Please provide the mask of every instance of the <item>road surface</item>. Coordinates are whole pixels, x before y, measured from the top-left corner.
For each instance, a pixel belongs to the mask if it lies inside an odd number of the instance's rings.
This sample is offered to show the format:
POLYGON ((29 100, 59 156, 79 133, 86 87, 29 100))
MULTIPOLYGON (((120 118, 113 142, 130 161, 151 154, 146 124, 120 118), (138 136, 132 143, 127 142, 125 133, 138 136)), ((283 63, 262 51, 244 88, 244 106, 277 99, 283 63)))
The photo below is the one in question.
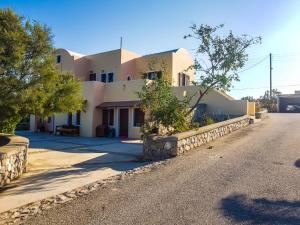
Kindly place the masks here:
POLYGON ((65 224, 79 225, 96 224, 106 225, 111 224, 121 225, 172 224, 268 224, 300 224, 300 114, 272 114, 269 118, 262 122, 233 133, 195 151, 174 159, 153 171, 127 178, 109 187, 50 210, 46 211, 42 214, 28 220, 25 224, 65 224))

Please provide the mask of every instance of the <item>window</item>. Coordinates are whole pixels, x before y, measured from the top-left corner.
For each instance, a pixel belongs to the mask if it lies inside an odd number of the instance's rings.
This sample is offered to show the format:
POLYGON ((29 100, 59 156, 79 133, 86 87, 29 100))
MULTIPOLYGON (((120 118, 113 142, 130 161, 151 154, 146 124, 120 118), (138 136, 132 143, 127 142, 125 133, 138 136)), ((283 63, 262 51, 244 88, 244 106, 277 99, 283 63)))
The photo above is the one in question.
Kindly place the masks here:
POLYGON ((61 63, 61 55, 57 55, 56 60, 56 62, 57 64, 61 63))
POLYGON ((128 74, 127 80, 130 81, 131 80, 131 76, 129 75, 128 74))
POLYGON ((152 71, 150 72, 144 73, 144 79, 154 80, 157 79, 161 78, 162 74, 162 72, 160 71, 152 71))
POLYGON ((114 109, 103 109, 102 113, 103 112, 102 116, 103 114, 102 121, 102 125, 106 125, 113 126, 114 124, 114 109))
POLYGON ((72 125, 72 113, 68 113, 68 124, 69 126, 72 125))
POLYGON ((104 73, 105 74, 101 74, 101 82, 102 82, 106 83, 106 74, 104 73))
POLYGON ((108 73, 108 82, 113 82, 113 75, 115 74, 111 73, 108 73))
POLYGON ((51 123, 52 119, 52 117, 50 115, 47 119, 47 123, 51 123))
POLYGON ((114 109, 110 109, 109 112, 109 125, 112 126, 114 125, 114 109))
POLYGON ((80 125, 81 121, 81 111, 77 111, 76 114, 76 125, 80 125))
POLYGON ((108 110, 107 109, 103 109, 102 112, 102 125, 108 125, 108 110))
POLYGON ((178 86, 188 86, 190 84, 190 80, 189 76, 183 73, 179 73, 178 76, 178 86))
POLYGON ((137 127, 141 127, 144 123, 144 112, 142 111, 140 110, 142 109, 136 108, 134 110, 134 126, 137 127))
POLYGON ((91 73, 89 79, 91 81, 96 81, 96 73, 91 73))

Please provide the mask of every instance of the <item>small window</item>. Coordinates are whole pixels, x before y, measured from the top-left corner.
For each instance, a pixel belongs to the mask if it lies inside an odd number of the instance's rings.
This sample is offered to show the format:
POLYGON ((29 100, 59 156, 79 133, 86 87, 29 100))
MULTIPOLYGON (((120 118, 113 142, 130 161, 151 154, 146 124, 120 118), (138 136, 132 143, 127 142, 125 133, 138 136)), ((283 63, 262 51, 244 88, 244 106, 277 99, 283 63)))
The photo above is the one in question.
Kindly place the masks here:
POLYGON ((141 109, 137 108, 135 108, 134 111, 134 126, 137 127, 141 127, 144 123, 144 113, 141 109))
POLYGON ((111 73, 108 73, 108 82, 113 82, 113 75, 115 74, 111 73))
POLYGON ((109 112, 109 125, 112 126, 114 125, 114 109, 110 109, 109 112))
POLYGON ((178 86, 188 86, 190 83, 190 77, 187 75, 183 73, 179 73, 178 76, 178 86))
POLYGON ((80 125, 81 121, 81 111, 77 111, 76 114, 76 125, 80 125))
POLYGON ((127 80, 130 81, 131 80, 131 76, 129 75, 128 74, 127 80))
POLYGON ((56 60, 56 62, 57 64, 61 63, 61 55, 57 55, 56 60))
POLYGON ((106 74, 104 73, 105 74, 101 74, 101 82, 102 82, 106 83, 106 74))
POLYGON ((68 124, 69 126, 72 125, 72 113, 68 113, 68 124))
POLYGON ((162 75, 162 72, 160 71, 152 71, 150 72, 144 73, 144 78, 146 79, 153 80, 160 79, 162 75))
POLYGON ((91 73, 89 79, 91 81, 96 81, 96 73, 91 73))

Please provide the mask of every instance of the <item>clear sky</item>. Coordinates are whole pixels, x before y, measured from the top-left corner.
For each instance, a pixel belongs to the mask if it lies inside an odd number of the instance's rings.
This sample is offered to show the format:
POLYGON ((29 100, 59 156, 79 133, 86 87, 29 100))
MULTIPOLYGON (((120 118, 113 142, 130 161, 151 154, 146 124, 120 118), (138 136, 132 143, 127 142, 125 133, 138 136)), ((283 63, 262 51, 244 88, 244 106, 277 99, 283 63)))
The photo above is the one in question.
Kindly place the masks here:
POLYGON ((235 84, 231 94, 237 98, 249 95, 257 97, 261 95, 268 89, 269 81, 269 64, 267 56, 270 52, 274 54, 273 86, 285 93, 291 93, 296 89, 300 89, 300 37, 300 0, 205 0, 106 0, 0 0, 0 8, 9 7, 24 17, 44 23, 51 27, 54 37, 55 47, 61 47, 84 54, 90 54, 119 48, 120 36, 123 36, 123 48, 142 54, 147 54, 182 47, 188 49, 192 54, 197 45, 195 41, 182 39, 184 35, 189 33, 189 27, 192 23, 213 25, 224 24, 226 29, 230 29, 237 34, 248 34, 254 36, 262 36, 263 44, 249 49, 249 61, 245 67, 246 71, 240 73, 241 81, 235 84))

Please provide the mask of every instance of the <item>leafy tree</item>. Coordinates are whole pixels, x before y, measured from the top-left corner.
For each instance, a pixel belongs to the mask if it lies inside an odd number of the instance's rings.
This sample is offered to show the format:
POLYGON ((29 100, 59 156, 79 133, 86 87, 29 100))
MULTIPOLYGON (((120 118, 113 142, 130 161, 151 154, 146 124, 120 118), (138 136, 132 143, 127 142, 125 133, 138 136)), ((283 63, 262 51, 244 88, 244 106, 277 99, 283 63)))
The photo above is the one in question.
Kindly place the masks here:
POLYGON ((43 117, 55 113, 72 112, 81 109, 83 101, 80 90, 80 84, 71 73, 60 73, 56 68, 52 54, 53 50, 52 35, 48 27, 37 22, 32 22, 17 15, 10 9, 0 9, 0 91, 0 132, 13 133, 18 122, 23 118, 31 114, 39 115, 43 117))
POLYGON ((277 96, 281 94, 281 92, 280 91, 276 89, 272 89, 271 98, 270 96, 270 92, 269 90, 265 91, 264 95, 259 98, 258 101, 261 108, 264 108, 268 110, 268 112, 277 112, 277 96))
POLYGON ((255 101, 255 100, 253 96, 244 96, 246 97, 242 97, 241 100, 247 100, 251 102, 255 101))
POLYGON ((191 124, 187 120, 186 114, 188 110, 189 98, 187 97, 181 101, 176 98, 173 94, 171 88, 171 82, 167 77, 165 71, 162 71, 162 76, 153 81, 145 81, 145 83, 141 90, 137 93, 142 102, 140 108, 147 114, 147 118, 144 125, 143 129, 143 133, 146 135, 150 133, 154 133, 158 131, 160 127, 165 127, 168 133, 177 132, 181 132, 189 129, 191 124))
POLYGON ((244 66, 248 58, 246 51, 250 46, 262 42, 260 37, 253 38, 246 35, 236 36, 230 30, 229 34, 223 37, 216 33, 225 25, 221 25, 214 27, 207 25, 202 25, 198 26, 195 24, 191 26, 192 32, 183 38, 193 38, 200 42, 196 50, 197 55, 193 65, 190 68, 200 73, 200 82, 194 82, 195 85, 199 86, 199 90, 196 94, 198 97, 195 104, 188 112, 189 115, 197 106, 203 98, 211 89, 215 89, 223 91, 229 91, 232 86, 232 81, 239 81, 238 71, 244 66))

